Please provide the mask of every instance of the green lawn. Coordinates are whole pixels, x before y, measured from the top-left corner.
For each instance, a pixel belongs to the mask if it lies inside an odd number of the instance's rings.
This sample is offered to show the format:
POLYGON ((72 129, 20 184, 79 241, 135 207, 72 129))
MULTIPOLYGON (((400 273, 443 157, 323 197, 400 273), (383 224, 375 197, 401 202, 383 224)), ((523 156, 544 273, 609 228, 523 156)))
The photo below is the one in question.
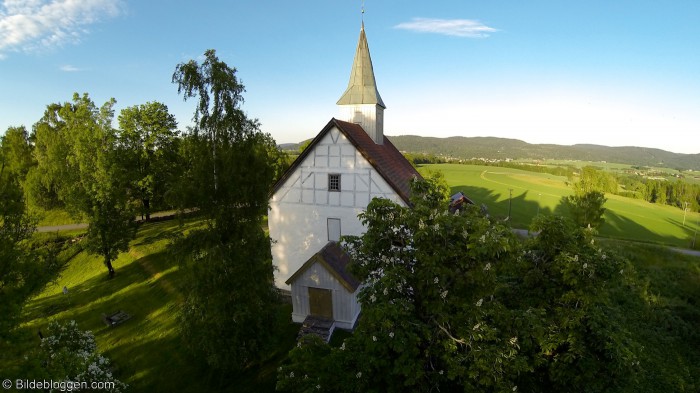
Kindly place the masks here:
MULTIPOLYGON (((533 217, 539 213, 546 214, 569 214, 562 203, 562 199, 573 191, 565 184, 566 178, 552 175, 530 172, 516 169, 485 166, 450 164, 431 164, 420 166, 419 171, 424 174, 429 170, 438 170, 443 173, 453 192, 462 191, 479 204, 485 204, 491 214, 497 217, 507 217, 510 203, 511 217, 511 225, 516 228, 528 228, 533 217), (512 201, 510 196, 512 189, 512 201)), ((688 213, 683 227, 683 210, 669 206, 652 204, 647 202, 608 194, 606 206, 605 223, 599 230, 600 236, 672 245, 682 247, 689 247, 696 231, 700 230, 698 213, 688 213)))
MULTIPOLYGON (((25 306, 18 342, 10 343, 11 352, 0 356, 0 369, 9 371, 1 374, 15 378, 28 378, 22 372, 22 354, 39 343, 36 332, 44 330, 51 320, 75 320, 81 329, 93 331, 100 351, 112 360, 119 379, 131 386, 133 391, 165 391, 190 392, 213 391, 273 391, 276 378, 276 367, 294 345, 298 326, 290 323, 291 305, 281 305, 278 316, 285 321, 285 329, 279 333, 281 345, 275 353, 266 354, 268 361, 261 367, 252 369, 240 375, 213 373, 186 352, 178 333, 177 316, 182 298, 179 288, 184 276, 166 250, 171 235, 182 231, 176 220, 143 225, 131 245, 130 251, 121 255, 114 263, 117 275, 110 280, 100 258, 82 252, 71 259, 59 276, 25 306), (127 312, 133 317, 120 326, 108 327, 101 320, 102 313, 111 313, 119 310, 127 312), (66 297, 61 290, 65 285, 69 289, 66 297)), ((185 224, 186 230, 198 225, 190 221, 185 224)))

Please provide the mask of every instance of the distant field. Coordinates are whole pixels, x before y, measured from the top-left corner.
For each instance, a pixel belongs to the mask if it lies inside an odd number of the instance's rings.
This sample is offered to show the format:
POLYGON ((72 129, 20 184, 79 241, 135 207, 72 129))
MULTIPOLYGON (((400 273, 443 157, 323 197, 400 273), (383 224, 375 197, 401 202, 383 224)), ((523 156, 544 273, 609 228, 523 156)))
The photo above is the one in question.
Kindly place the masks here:
MULTIPOLYGON (((508 216, 510 190, 512 190, 511 225, 516 228, 528 228, 534 216, 540 213, 569 215, 561 201, 563 197, 570 194, 571 190, 565 183, 565 177, 536 173, 515 169, 486 166, 450 164, 430 164, 419 167, 419 171, 424 174, 429 170, 438 170, 443 173, 453 192, 462 191, 479 204, 485 204, 492 215, 504 218, 508 216)), ((677 208, 653 204, 643 201, 607 194, 605 221, 599 232, 601 236, 666 244, 682 247, 689 247, 696 231, 700 230, 698 225, 699 213, 688 213, 686 217, 686 227, 683 226, 683 211, 677 208)))
MULTIPOLYGON (((633 166, 632 165, 615 163, 601 162, 574 160, 562 160, 546 159, 548 160, 538 161, 542 164, 549 166, 570 166, 578 168, 582 168, 586 166, 591 166, 607 170, 617 171, 629 169, 633 166)), ((533 163, 533 160, 527 159, 521 159, 519 160, 515 160, 516 162, 527 163, 533 163)))
MULTIPOLYGON (((536 161, 528 159, 513 160, 519 163, 526 163, 530 164, 536 162, 548 166, 568 166, 578 168, 589 166, 608 171, 615 172, 623 171, 633 169, 633 165, 601 161, 568 160, 561 160, 549 159, 536 161)), ((678 174, 678 170, 666 167, 650 166, 645 169, 652 171, 662 173, 669 175, 678 174)), ((690 172, 686 171, 686 175, 690 172)))

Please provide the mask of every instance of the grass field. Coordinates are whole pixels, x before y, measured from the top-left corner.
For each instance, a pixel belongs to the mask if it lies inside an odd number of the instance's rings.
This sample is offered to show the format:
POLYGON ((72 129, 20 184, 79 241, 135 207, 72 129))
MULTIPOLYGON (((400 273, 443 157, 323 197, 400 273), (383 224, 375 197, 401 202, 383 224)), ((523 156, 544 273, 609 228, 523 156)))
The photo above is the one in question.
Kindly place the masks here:
MULTIPOLYGON (((114 263, 117 275, 110 280, 100 258, 81 252, 71 259, 59 276, 25 306, 18 341, 10 343, 7 350, 0 350, 0 369, 3 377, 28 378, 22 372, 22 358, 27 351, 40 343, 36 332, 46 329, 49 322, 75 320, 81 330, 93 330, 100 350, 115 364, 118 378, 131 386, 131 391, 165 391, 190 392, 213 391, 272 391, 276 382, 276 367, 296 342, 297 325, 290 323, 291 305, 281 305, 278 314, 286 328, 280 332, 280 346, 274 353, 266 354, 268 360, 263 366, 239 375, 217 375, 190 356, 184 348, 178 332, 177 315, 182 299, 180 288, 184 276, 166 250, 170 235, 182 231, 176 220, 142 225, 128 253, 122 254, 114 263), (108 327, 101 321, 101 315, 119 311, 126 311, 132 318, 120 326, 108 327), (62 293, 63 286, 68 287, 68 296, 62 293)), ((184 229, 189 229, 197 224, 188 222, 184 229)))
MULTIPOLYGON (((430 164, 419 167, 421 173, 438 170, 443 173, 453 192, 462 191, 478 204, 485 204, 492 215, 505 218, 508 214, 510 205, 510 217, 511 225, 516 228, 528 228, 534 216, 538 214, 569 214, 562 202, 562 198, 572 193, 571 189, 565 183, 567 178, 553 175, 530 172, 516 169, 485 166, 450 164, 430 164)), ((651 204, 647 202, 608 194, 606 206, 605 222, 598 232, 601 236, 671 245, 681 247, 690 247, 696 232, 700 230, 698 213, 688 213, 683 227, 684 215, 682 210, 670 206, 651 204)), ((700 239, 696 239, 696 249, 699 243, 700 239)))

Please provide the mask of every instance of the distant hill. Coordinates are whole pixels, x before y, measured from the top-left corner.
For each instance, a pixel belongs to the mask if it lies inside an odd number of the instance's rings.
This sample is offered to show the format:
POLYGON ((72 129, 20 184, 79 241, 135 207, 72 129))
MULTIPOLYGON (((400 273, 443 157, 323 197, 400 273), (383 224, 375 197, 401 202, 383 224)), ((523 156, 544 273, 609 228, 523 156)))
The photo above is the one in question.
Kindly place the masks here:
POLYGON ((689 169, 700 170, 700 154, 683 154, 670 152, 659 149, 636 147, 612 147, 588 144, 580 144, 571 146, 548 144, 530 144, 520 140, 491 137, 455 137, 441 138, 406 135, 404 136, 390 136, 392 143, 401 151, 413 153, 422 153, 464 159, 478 158, 497 159, 549 159, 595 161, 603 161, 640 166, 654 166, 685 170, 689 169))
POLYGON ((301 143, 282 143, 284 144, 279 144, 278 146, 281 150, 290 151, 294 151, 298 150, 301 145, 301 143))

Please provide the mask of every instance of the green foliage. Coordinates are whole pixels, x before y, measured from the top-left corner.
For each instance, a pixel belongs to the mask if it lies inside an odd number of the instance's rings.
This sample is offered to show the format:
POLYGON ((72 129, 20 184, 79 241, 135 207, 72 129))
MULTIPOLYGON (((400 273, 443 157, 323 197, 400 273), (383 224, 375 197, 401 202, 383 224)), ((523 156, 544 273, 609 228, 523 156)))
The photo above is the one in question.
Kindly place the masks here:
POLYGON ((94 383, 111 383, 110 387, 105 387, 105 391, 117 393, 127 390, 127 386, 113 376, 109 360, 98 352, 94 336, 91 331, 80 331, 74 320, 62 325, 54 321, 48 325, 46 336, 41 341, 41 347, 32 360, 41 365, 31 373, 46 380, 52 379, 64 383, 66 389, 70 383, 72 388, 78 388, 82 382, 89 384, 94 383))
POLYGON ((38 250, 28 241, 35 229, 35 219, 28 214, 24 197, 18 178, 20 174, 6 170, 4 150, 0 150, 0 316, 0 340, 8 335, 16 325, 24 304, 29 297, 41 288, 45 281, 56 269, 55 254, 53 249, 38 250))
POLYGON ((298 151, 300 154, 304 152, 306 150, 313 140, 312 138, 301 143, 298 149, 298 151))
POLYGON ((30 279, 33 271, 32 261, 26 250, 20 243, 29 237, 34 229, 34 224, 26 212, 22 191, 14 175, 4 172, 4 155, 1 155, 2 164, 0 168, 0 298, 0 313, 4 316, 0 320, 0 337, 4 336, 13 328, 27 294, 27 287, 24 282, 30 279))
POLYGON ((53 205, 54 197, 64 205, 74 216, 87 218, 89 226, 87 240, 89 250, 102 256, 110 277, 115 274, 111 263, 119 253, 127 250, 129 241, 134 235, 134 218, 125 189, 125 179, 120 175, 115 147, 116 135, 111 127, 114 101, 110 100, 98 109, 86 93, 80 97, 76 92, 71 103, 49 105, 42 120, 36 125, 37 155, 38 164, 36 178, 41 195, 45 191, 49 195, 38 199, 53 205))
POLYGON ((201 65, 193 60, 177 66, 172 79, 186 98, 199 97, 194 117, 197 126, 183 139, 181 154, 184 170, 176 188, 176 194, 181 208, 192 208, 207 221, 207 228, 193 233, 175 244, 176 254, 181 256, 189 278, 181 318, 183 336, 188 347, 203 357, 209 365, 222 370, 240 370, 259 361, 273 333, 276 294, 274 288, 270 240, 259 224, 267 212, 268 192, 274 177, 280 169, 276 167, 278 151, 273 139, 259 130, 258 122, 247 118, 241 109, 243 87, 236 78, 235 71, 217 58, 214 50, 208 50, 201 65))
POLYGON ((607 200, 605 197, 606 192, 613 193, 617 191, 617 183, 615 179, 611 174, 600 171, 591 166, 587 166, 581 169, 579 176, 579 181, 573 184, 574 194, 563 198, 563 202, 568 208, 571 213, 573 219, 580 227, 596 228, 600 227, 604 221, 603 215, 605 211, 604 205, 607 200))
POLYGON ((174 180, 178 168, 177 146, 178 142, 175 117, 169 113, 166 105, 158 102, 150 102, 142 105, 129 107, 122 110, 119 116, 120 129, 117 137, 118 143, 116 156, 122 173, 134 199, 141 201, 140 212, 148 220, 153 207, 165 207, 165 196, 174 180))
POLYGON ((574 221, 581 227, 598 228, 603 224, 604 220, 603 215, 605 211, 604 205, 607 200, 602 192, 596 191, 590 191, 582 194, 575 194, 564 198, 564 202, 568 207, 572 215, 574 221))
POLYGON ((617 181, 614 176, 610 173, 598 170, 595 167, 587 166, 583 168, 579 174, 579 181, 574 184, 574 192, 579 195, 583 195, 591 192, 608 193, 616 193, 618 188, 617 181))
POLYGON ((216 57, 215 51, 208 50, 201 65, 192 60, 177 66, 172 81, 178 83, 178 92, 184 92, 184 99, 199 96, 194 118, 198 125, 185 136, 181 154, 185 169, 179 182, 177 192, 181 207, 196 207, 206 217, 213 220, 223 235, 227 225, 231 225, 241 217, 258 221, 267 211, 267 194, 276 174, 281 170, 273 164, 278 162, 276 145, 270 135, 261 132, 257 120, 248 119, 240 107, 243 101, 242 93, 245 89, 238 81, 235 68, 230 68, 216 57))
MULTIPOLYGON (((695 384, 691 373, 694 356, 686 351, 672 363, 680 368, 676 374, 658 362, 668 361, 659 342, 678 343, 678 333, 656 326, 657 322, 685 330, 698 314, 664 316, 668 312, 648 303, 647 291, 629 261, 615 252, 596 246, 589 232, 558 216, 539 216, 531 229, 540 235, 519 244, 503 225, 489 220, 472 207, 456 215, 446 214, 446 201, 435 184, 417 182, 413 188, 413 208, 406 208, 382 199, 373 200, 361 217, 368 230, 362 237, 345 239, 354 262, 353 273, 365 283, 359 295, 363 314, 354 333, 338 348, 331 348, 316 340, 303 341, 291 351, 287 363, 278 370, 278 390, 300 392, 319 390, 339 392, 372 391, 562 391, 606 392, 665 391, 646 374, 657 373, 674 386, 688 391, 695 384)), ((690 343, 698 342, 690 329, 679 334, 690 343)))
POLYGON ((260 355, 270 350, 270 338, 275 327, 274 308, 277 298, 272 279, 272 268, 269 237, 264 233, 259 223, 250 222, 228 229, 234 231, 228 235, 237 241, 222 242, 215 232, 208 230, 195 231, 175 245, 173 250, 175 258, 180 254, 186 255, 183 266, 187 275, 185 290, 186 295, 181 314, 181 332, 189 349, 204 358, 209 365, 222 370, 241 370, 261 360, 260 355))
POLYGON ((528 241, 516 264, 503 271, 508 278, 508 285, 502 289, 501 297, 508 308, 522 310, 523 315, 537 315, 534 327, 529 329, 527 325, 520 325, 521 342, 529 344, 532 371, 519 377, 517 383, 528 391, 552 390, 565 392, 572 386, 577 386, 588 392, 620 391, 624 388, 635 386, 642 346, 633 334, 626 314, 628 310, 617 302, 621 293, 631 301, 635 302, 635 294, 630 292, 626 281, 633 270, 629 262, 613 253, 596 247, 589 231, 573 226, 563 218, 554 216, 538 216, 531 229, 540 232, 538 236, 528 241))
POLYGON ((359 296, 362 307, 362 318, 355 332, 340 348, 332 350, 328 358, 315 362, 316 369, 309 369, 296 362, 294 357, 305 358, 296 352, 323 352, 303 346, 292 351, 290 364, 280 370, 278 387, 282 389, 291 386, 287 381, 291 372, 298 376, 308 375, 312 382, 303 386, 321 385, 325 391, 387 392, 474 389, 485 391, 510 390, 512 377, 526 370, 526 364, 519 360, 517 343, 510 331, 499 329, 499 325, 510 317, 493 297, 496 287, 495 272, 498 265, 507 261, 517 243, 509 229, 484 217, 472 206, 456 215, 447 214, 446 187, 417 180, 413 185, 412 208, 403 207, 387 200, 374 199, 360 217, 368 230, 361 238, 347 237, 347 247, 353 258, 353 272, 364 284, 359 296), (342 370, 349 370, 338 376, 334 365, 342 365, 342 370))
POLYGON ((0 143, 2 151, 3 163, 5 167, 4 170, 16 175, 20 181, 23 181, 27 173, 34 163, 32 157, 32 147, 25 127, 9 127, 1 138, 0 143))
POLYGON ((65 129, 66 123, 60 116, 61 104, 49 104, 42 118, 34 127, 32 137, 34 141, 34 148, 33 155, 37 165, 29 170, 25 185, 29 204, 44 209, 62 208, 65 206, 59 194, 61 181, 68 175, 65 160, 69 153, 70 146, 65 129))
POLYGON ((633 298, 627 293, 618 294, 617 301, 625 306, 625 312, 628 322, 627 327, 631 329, 638 342, 643 343, 644 347, 639 357, 641 371, 638 375, 640 391, 655 392, 695 392, 700 388, 700 340, 700 335, 697 328, 700 324, 700 294, 697 283, 700 278, 700 269, 698 263, 698 257, 681 255, 673 251, 654 246, 618 242, 608 245, 617 253, 635 262, 635 268, 638 278, 635 283, 634 293, 638 294, 638 298, 633 298))

